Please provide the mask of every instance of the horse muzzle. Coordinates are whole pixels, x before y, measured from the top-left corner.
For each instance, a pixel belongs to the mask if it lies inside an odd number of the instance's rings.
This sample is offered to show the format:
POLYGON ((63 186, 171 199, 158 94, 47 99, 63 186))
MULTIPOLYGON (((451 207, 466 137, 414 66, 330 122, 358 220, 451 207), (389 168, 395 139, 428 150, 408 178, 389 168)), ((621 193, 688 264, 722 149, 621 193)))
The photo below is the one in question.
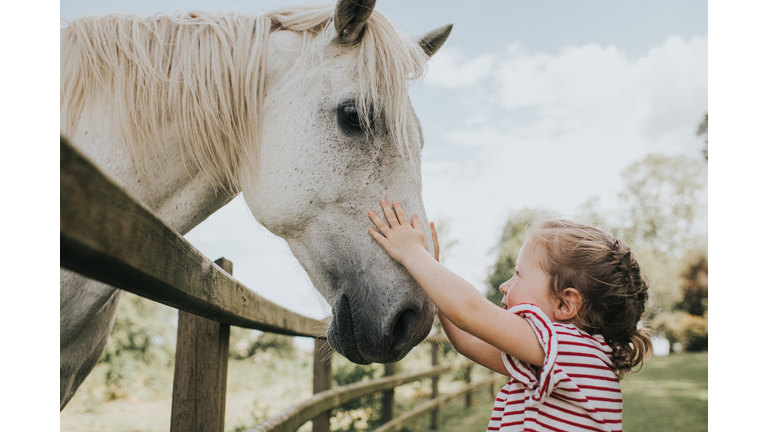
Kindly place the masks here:
POLYGON ((372 303, 370 298, 363 302, 364 296, 344 293, 339 296, 334 309, 333 319, 327 333, 330 346, 352 362, 359 364, 382 363, 392 363, 400 360, 428 335, 434 320, 435 308, 426 297, 395 300, 388 303, 383 296, 380 302, 372 303))

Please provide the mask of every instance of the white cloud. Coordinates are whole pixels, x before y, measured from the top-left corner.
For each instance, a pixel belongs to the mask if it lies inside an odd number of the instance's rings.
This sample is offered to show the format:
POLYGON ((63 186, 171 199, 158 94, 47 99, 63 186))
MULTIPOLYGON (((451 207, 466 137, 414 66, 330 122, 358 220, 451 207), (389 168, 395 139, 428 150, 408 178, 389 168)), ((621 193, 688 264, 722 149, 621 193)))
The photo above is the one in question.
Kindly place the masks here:
POLYGON ((440 50, 440 55, 435 56, 430 62, 429 67, 429 71, 424 80, 424 83, 438 85, 450 88, 456 88, 475 85, 481 80, 491 75, 494 56, 490 54, 485 54, 469 59, 465 59, 465 57, 459 50, 449 47, 445 47, 440 50))
POLYGON ((698 157, 704 140, 695 136, 695 130, 707 109, 707 37, 685 40, 674 35, 641 58, 633 60, 616 47, 604 47, 593 44, 567 48, 556 54, 529 52, 519 44, 511 44, 505 53, 491 58, 492 74, 451 80, 441 77, 459 77, 489 55, 462 58, 452 53, 447 62, 433 65, 429 73, 438 73, 438 68, 454 68, 440 72, 443 76, 425 83, 451 89, 461 85, 464 93, 491 95, 466 109, 468 117, 478 112, 497 112, 484 123, 455 121, 437 140, 452 145, 456 156, 444 151, 440 161, 425 160, 423 173, 425 203, 432 216, 452 219, 452 238, 459 240, 447 265, 481 288, 493 258, 489 253, 496 242, 509 210, 525 207, 543 207, 568 218, 589 196, 601 196, 610 205, 621 185, 620 173, 627 165, 651 152, 687 153, 698 157))
MULTIPOLYGON (((499 109, 510 110, 525 108, 534 108, 542 123, 558 129, 589 127, 593 125, 645 134, 650 138, 657 139, 682 127, 690 130, 707 109, 707 37, 698 37, 686 40, 678 36, 672 36, 659 46, 649 51, 647 55, 636 60, 630 60, 624 52, 613 46, 603 47, 595 44, 566 48, 557 54, 528 52, 520 43, 512 43, 503 55, 482 54, 468 59, 456 50, 447 50, 436 58, 424 83, 448 88, 477 87, 476 93, 498 95, 482 99, 482 104, 497 103, 499 109)), ((473 123, 482 118, 473 113, 473 123)))
MULTIPOLYGON (((620 173, 625 166, 651 152, 687 152, 697 156, 704 141, 693 134, 707 107, 707 38, 670 38, 643 57, 632 60, 618 48, 589 45, 564 49, 557 54, 530 52, 519 44, 511 44, 505 53, 469 56, 445 46, 433 60, 423 86, 439 90, 438 102, 422 106, 419 113, 423 123, 448 125, 435 131, 426 144, 442 148, 423 160, 423 196, 430 219, 451 219, 450 238, 458 240, 445 264, 481 289, 494 258, 491 253, 510 210, 536 206, 546 208, 567 217, 590 196, 600 196, 607 206, 621 186, 620 173)), ((235 262, 235 277, 274 301, 298 312, 320 318, 330 310, 309 285, 307 277, 282 240, 276 238, 256 224, 239 198, 187 236, 212 259, 224 253, 235 262), (213 228, 216 236, 235 235, 225 251, 208 250, 215 238, 206 233, 213 228)))

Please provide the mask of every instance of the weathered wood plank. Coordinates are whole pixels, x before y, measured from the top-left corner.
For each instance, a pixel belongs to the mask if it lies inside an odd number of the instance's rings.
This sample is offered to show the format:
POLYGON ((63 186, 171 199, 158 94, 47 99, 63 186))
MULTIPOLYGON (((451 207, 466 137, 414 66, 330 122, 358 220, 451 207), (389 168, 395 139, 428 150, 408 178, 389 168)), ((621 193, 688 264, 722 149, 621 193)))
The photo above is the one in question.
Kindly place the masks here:
MULTIPOLYGON (((467 385, 471 384, 471 380, 472 366, 474 365, 470 365, 466 368, 465 379, 467 385)), ((472 395, 471 391, 466 393, 465 403, 466 407, 470 407, 472 404, 472 395)))
POLYGON ((241 284, 216 266, 182 237, 153 214, 151 210, 131 197, 124 189, 108 178, 85 157, 62 138, 60 161, 60 265, 89 277, 161 303, 216 321, 236 326, 289 335, 314 337, 325 335, 325 322, 298 315, 265 299, 241 284))
POLYGON ((422 343, 431 343, 429 344, 436 343, 441 344, 446 343, 450 344, 450 341, 447 336, 443 333, 437 333, 427 336, 422 343))
MULTIPOLYGON (((332 381, 332 358, 333 352, 328 344, 327 340, 316 339, 315 342, 313 372, 313 395, 331 389, 332 381)), ((327 411, 312 419, 313 425, 312 432, 330 432, 330 411, 327 411)))
POLYGON ((382 425, 372 432, 393 432, 400 431, 409 423, 428 412, 435 410, 449 401, 462 395, 470 392, 480 387, 494 383, 499 380, 507 378, 494 373, 493 375, 477 382, 465 386, 455 392, 444 395, 418 406, 415 408, 382 425))
MULTIPOLYGON (((432 411, 430 415, 430 430, 437 430, 440 426, 440 415, 439 404, 432 411)), ((439 395, 439 380, 440 376, 432 376, 432 390, 431 399, 437 399, 439 395)), ((438 343, 436 342, 431 344, 432 350, 432 365, 435 366, 439 364, 439 352, 440 348, 438 343)))
POLYGON ((455 362, 435 367, 427 370, 401 374, 389 377, 384 377, 374 380, 354 384, 316 394, 311 398, 285 409, 253 428, 246 432, 293 432, 309 420, 324 412, 360 397, 394 388, 400 385, 452 371, 468 365, 472 360, 461 360, 455 362))
MULTIPOLYGON (((171 422, 170 432, 224 432, 227 383, 227 377, 230 331, 230 325, 209 320, 184 311, 179 311, 173 387, 171 422)), ((224 258, 219 258, 215 263, 229 274, 233 271, 233 264, 224 258)))
MULTIPOLYGON (((395 393, 394 389, 384 391, 382 395, 382 410, 381 417, 382 421, 386 423, 394 418, 394 409, 395 405, 394 400, 395 393)), ((393 376, 397 374, 397 363, 389 363, 385 365, 385 376, 393 376)))

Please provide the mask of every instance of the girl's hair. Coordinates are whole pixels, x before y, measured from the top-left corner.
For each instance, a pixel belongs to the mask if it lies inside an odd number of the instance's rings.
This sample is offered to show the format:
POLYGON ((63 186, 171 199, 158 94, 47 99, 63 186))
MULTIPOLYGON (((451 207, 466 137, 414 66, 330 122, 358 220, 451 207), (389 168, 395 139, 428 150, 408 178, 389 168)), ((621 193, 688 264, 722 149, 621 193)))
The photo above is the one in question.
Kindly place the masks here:
POLYGON ((601 334, 613 350, 612 357, 613 367, 619 377, 644 361, 651 354, 651 342, 647 331, 638 328, 638 323, 642 320, 648 298, 648 284, 628 245, 595 228, 563 220, 552 220, 541 223, 529 232, 529 238, 535 241, 534 247, 542 247, 540 267, 550 276, 550 290, 557 299, 562 299, 561 293, 568 288, 575 288, 582 295, 582 306, 573 324, 590 334, 601 334))

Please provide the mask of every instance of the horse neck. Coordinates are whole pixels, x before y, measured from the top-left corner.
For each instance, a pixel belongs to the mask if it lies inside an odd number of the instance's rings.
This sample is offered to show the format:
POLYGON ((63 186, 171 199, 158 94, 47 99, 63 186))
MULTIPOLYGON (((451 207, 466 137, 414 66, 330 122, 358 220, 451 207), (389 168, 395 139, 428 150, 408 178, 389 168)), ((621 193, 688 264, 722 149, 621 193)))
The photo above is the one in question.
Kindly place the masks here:
POLYGON ((146 163, 142 169, 133 163, 127 147, 122 139, 118 126, 112 123, 104 113, 109 112, 108 99, 104 98, 86 106, 71 141, 107 174, 125 188, 135 197, 153 210, 155 214, 181 234, 185 234, 231 200, 239 191, 230 193, 218 191, 183 151, 176 138, 168 135, 165 141, 156 145, 155 151, 148 151, 146 163))

